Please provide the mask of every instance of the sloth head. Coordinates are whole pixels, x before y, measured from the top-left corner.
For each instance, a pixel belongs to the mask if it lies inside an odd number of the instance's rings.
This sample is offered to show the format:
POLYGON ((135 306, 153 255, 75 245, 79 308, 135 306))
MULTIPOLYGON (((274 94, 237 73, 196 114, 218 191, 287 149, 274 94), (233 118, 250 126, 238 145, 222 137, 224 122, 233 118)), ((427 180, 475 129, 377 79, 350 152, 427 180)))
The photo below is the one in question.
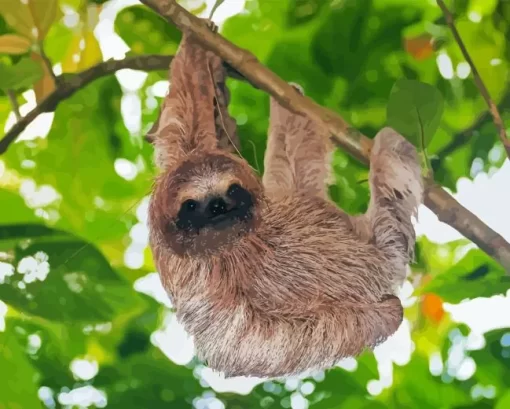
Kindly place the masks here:
POLYGON ((242 160, 232 155, 220 153, 189 155, 181 164, 172 170, 161 175, 156 182, 151 202, 150 217, 151 229, 163 239, 163 243, 169 246, 177 255, 213 255, 233 245, 256 228, 260 219, 259 209, 262 198, 262 186, 247 164, 242 160))

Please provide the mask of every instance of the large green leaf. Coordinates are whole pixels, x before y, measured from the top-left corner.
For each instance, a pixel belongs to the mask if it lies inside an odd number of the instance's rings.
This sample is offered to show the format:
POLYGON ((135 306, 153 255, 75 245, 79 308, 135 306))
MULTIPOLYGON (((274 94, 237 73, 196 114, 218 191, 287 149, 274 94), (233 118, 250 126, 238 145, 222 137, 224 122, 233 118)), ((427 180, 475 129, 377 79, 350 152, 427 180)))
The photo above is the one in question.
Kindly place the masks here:
POLYGON ((7 320, 7 329, 12 337, 18 340, 18 344, 26 346, 25 351, 34 368, 38 369, 40 380, 40 384, 57 390, 64 385, 69 386, 73 385, 75 381, 70 366, 73 359, 86 354, 86 346, 87 336, 84 332, 82 325, 46 321, 38 317, 32 317, 24 314, 23 318, 17 317, 12 317, 7 320))
POLYGON ((181 37, 181 32, 173 25, 169 24, 162 18, 144 6, 132 6, 121 11, 117 16, 115 22, 115 30, 127 44, 135 54, 175 54, 181 37))
POLYGON ((19 409, 30 408, 37 409, 44 408, 37 395, 38 385, 37 378, 37 374, 34 369, 28 361, 21 347, 18 343, 16 337, 9 333, 0 331, 0 409, 19 409))
POLYGON ((16 273, 6 278, 4 283, 0 285, 0 298, 17 309, 33 315, 52 320, 88 323, 110 322, 118 315, 140 310, 144 305, 141 299, 128 283, 115 272, 104 257, 94 246, 71 234, 39 225, 3 225, 0 229, 0 251, 10 253, 11 262, 16 268, 16 273))
POLYGON ((37 139, 27 144, 21 143, 12 146, 4 157, 7 165, 15 169, 23 177, 33 179, 37 186, 46 185, 52 186, 62 198, 59 203, 54 205, 59 215, 58 226, 67 230, 76 229, 82 237, 101 242, 109 242, 124 237, 134 221, 134 210, 139 202, 150 190, 151 176, 141 172, 135 180, 127 181, 116 173, 114 162, 119 156, 119 145, 131 144, 127 130, 119 128, 121 90, 115 76, 98 80, 77 93, 57 108, 51 130, 46 139, 37 139), (21 165, 28 160, 36 163, 35 167, 25 167, 21 165))
POLYGON ((41 66, 37 62, 27 57, 20 60, 17 64, 10 66, 0 63, 0 89, 6 90, 11 89, 17 89, 31 86, 43 76, 43 71, 41 66))
POLYGON ((395 83, 390 95, 387 108, 387 124, 403 135, 415 145, 424 148, 428 146, 438 128, 443 111, 443 99, 438 90, 431 85, 412 80, 402 79, 395 83))
POLYGON ((510 379, 507 374, 510 373, 510 328, 500 329, 491 331, 485 334, 485 345, 483 349, 472 351, 470 354, 477 364, 476 379, 484 386, 493 385, 497 388, 497 393, 500 397, 503 392, 510 387, 510 379))
POLYGON ((510 276, 492 259, 480 250, 473 249, 468 252, 465 257, 448 270, 436 275, 428 284, 421 289, 422 293, 432 292, 438 294, 444 301, 452 303, 458 303, 465 299, 471 299, 479 297, 489 297, 493 295, 505 293, 510 287, 510 276))

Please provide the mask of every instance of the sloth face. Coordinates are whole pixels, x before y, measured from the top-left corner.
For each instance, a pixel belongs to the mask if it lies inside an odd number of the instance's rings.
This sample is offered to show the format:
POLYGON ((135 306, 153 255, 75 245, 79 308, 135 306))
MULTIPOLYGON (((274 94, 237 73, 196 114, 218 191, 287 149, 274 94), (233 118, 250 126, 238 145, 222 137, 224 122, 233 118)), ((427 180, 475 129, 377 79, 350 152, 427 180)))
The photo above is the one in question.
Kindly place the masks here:
POLYGON ((215 193, 208 195, 204 198, 191 199, 186 199, 181 205, 175 221, 177 228, 182 231, 195 232, 199 234, 201 230, 207 228, 218 231, 233 227, 236 223, 249 222, 253 216, 254 200, 253 195, 237 183, 232 183, 223 194, 219 194, 215 193))
POLYGON ((151 203, 151 228, 155 231, 159 231, 173 251, 180 255, 189 255, 212 254, 230 247, 257 227, 259 218, 258 211, 262 189, 260 182, 245 162, 228 154, 203 154, 189 158, 174 170, 157 180, 151 203))

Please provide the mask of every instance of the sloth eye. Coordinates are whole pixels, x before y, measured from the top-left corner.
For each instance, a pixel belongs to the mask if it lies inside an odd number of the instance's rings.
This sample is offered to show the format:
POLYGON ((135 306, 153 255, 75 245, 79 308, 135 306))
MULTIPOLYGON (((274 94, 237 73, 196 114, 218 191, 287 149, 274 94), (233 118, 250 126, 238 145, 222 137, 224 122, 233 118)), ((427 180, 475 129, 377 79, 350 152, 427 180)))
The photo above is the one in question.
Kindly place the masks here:
POLYGON ((235 184, 230 185, 227 191, 227 195, 230 197, 234 196, 237 193, 242 190, 241 185, 240 187, 237 183, 233 183, 235 184))
POLYGON ((187 211, 192 212, 198 207, 198 202, 194 200, 190 199, 183 202, 182 206, 182 210, 183 209, 187 211))

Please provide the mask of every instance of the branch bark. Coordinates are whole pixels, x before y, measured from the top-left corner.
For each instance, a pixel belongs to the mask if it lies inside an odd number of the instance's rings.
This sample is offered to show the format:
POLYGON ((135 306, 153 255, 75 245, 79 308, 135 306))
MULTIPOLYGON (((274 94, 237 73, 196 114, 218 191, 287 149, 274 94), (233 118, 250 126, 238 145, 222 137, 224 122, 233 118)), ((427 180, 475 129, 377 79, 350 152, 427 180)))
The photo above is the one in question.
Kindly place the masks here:
POLYGON ((507 134, 503 121, 496 105, 492 99, 475 65, 463 42, 455 25, 453 16, 443 0, 437 0, 437 4, 441 9, 445 17, 446 22, 450 29, 456 42, 458 45, 464 57, 471 69, 475 83, 480 92, 487 104, 498 132, 499 137, 507 153, 508 158, 510 159, 510 139, 507 134))
MULTIPOLYGON (((173 0, 142 0, 140 1, 183 31, 192 32, 204 46, 216 53, 250 82, 270 94, 280 102, 289 108, 307 115, 313 119, 322 122, 330 130, 333 140, 341 147, 363 163, 368 164, 372 141, 350 126, 339 115, 317 104, 309 98, 301 95, 289 84, 259 62, 253 54, 234 45, 219 35, 209 30, 203 21, 185 10, 173 0)), ((500 235, 487 226, 475 215, 465 208, 442 188, 431 180, 425 180, 426 188, 424 202, 438 217, 443 222, 447 223, 476 244, 484 251, 496 260, 510 273, 510 244, 500 235)))

